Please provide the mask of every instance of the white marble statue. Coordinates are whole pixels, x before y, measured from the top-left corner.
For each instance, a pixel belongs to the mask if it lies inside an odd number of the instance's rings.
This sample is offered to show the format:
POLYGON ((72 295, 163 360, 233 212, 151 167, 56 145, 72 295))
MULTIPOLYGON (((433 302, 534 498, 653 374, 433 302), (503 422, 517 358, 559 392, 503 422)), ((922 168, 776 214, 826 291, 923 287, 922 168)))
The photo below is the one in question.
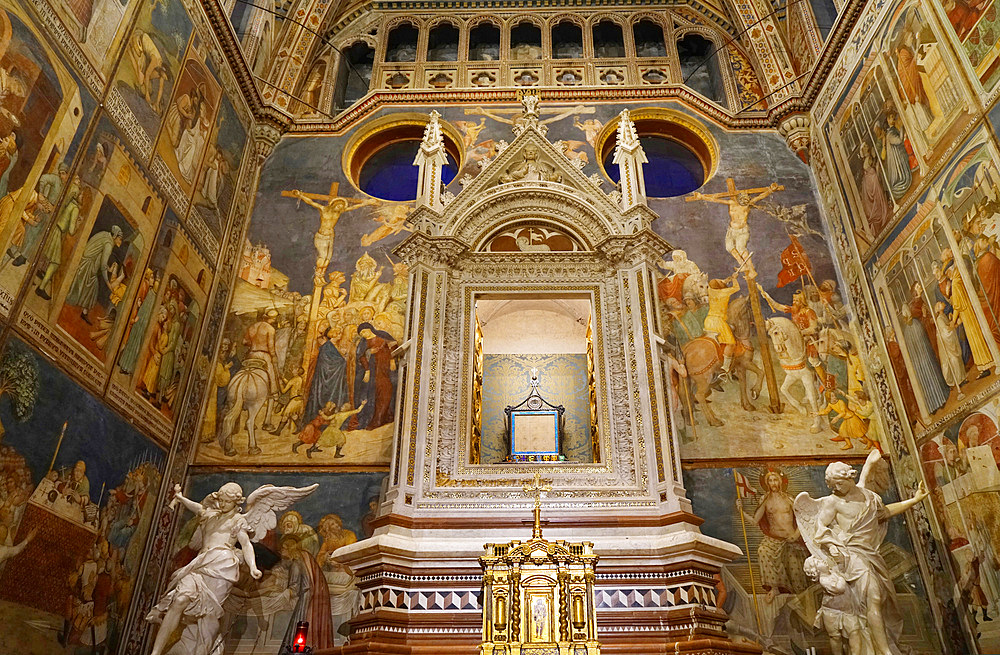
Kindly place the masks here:
POLYGON ((254 579, 259 579, 262 575, 256 564, 252 542, 259 540, 278 524, 276 513, 283 511, 315 490, 318 484, 302 488, 262 485, 245 499, 239 484, 230 482, 207 496, 201 504, 182 496, 180 485, 175 485, 173 507, 178 502, 197 515, 198 525, 189 545, 200 550, 193 560, 172 575, 167 591, 145 619, 160 624, 150 655, 208 655, 216 650, 216 642, 225 601, 240 575, 241 555, 254 579), (171 636, 179 626, 183 627, 180 639, 165 651, 171 636), (240 510, 245 500, 245 512, 240 510))
POLYGON ((888 568, 879 550, 886 535, 888 520, 922 501, 928 494, 922 482, 912 498, 888 505, 884 504, 879 494, 888 487, 888 468, 878 450, 873 450, 864 464, 859 482, 855 482, 855 468, 843 462, 833 462, 826 468, 825 479, 833 494, 815 500, 804 491, 795 498, 794 511, 800 532, 811 555, 804 570, 824 588, 823 608, 817 615, 817 627, 823 627, 830 637, 832 650, 838 655, 902 655, 896 640, 901 631, 902 619, 897 606, 895 590, 888 568))

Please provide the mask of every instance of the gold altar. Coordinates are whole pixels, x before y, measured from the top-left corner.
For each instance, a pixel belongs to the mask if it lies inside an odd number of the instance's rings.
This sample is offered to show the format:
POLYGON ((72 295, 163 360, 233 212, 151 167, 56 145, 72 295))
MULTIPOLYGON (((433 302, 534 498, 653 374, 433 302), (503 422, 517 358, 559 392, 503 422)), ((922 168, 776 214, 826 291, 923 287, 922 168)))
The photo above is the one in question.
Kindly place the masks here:
POLYGON ((536 495, 533 537, 526 542, 515 540, 505 544, 485 544, 485 554, 479 559, 483 569, 483 640, 479 648, 482 655, 599 655, 594 598, 594 569, 597 559, 591 542, 571 543, 547 540, 542 537, 540 515, 540 492, 552 488, 542 485, 536 472, 534 484, 525 488, 536 495))

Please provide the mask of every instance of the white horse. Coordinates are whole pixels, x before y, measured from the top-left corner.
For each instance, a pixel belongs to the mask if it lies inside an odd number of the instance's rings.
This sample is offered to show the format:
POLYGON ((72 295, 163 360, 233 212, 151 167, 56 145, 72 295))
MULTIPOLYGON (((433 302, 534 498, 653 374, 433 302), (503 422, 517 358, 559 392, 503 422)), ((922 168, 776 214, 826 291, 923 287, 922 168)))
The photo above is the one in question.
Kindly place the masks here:
POLYGON ((248 413, 246 424, 249 441, 248 455, 254 455, 262 453, 256 442, 255 427, 257 417, 263 407, 267 404, 267 412, 264 419, 265 425, 270 419, 270 383, 265 361, 254 358, 247 358, 242 363, 241 369, 233 375, 227 387, 226 411, 218 435, 218 442, 227 456, 237 455, 232 443, 236 422, 245 409, 248 413))
MULTIPOLYGON (((801 414, 817 413, 819 411, 817 390, 815 384, 815 377, 807 362, 807 351, 805 342, 798 327, 790 319, 783 317, 775 317, 766 320, 766 330, 785 374, 780 390, 781 395, 801 414), (791 389, 797 385, 801 385, 808 408, 791 394, 791 389)), ((821 418, 815 415, 809 432, 816 433, 821 432, 821 418)))

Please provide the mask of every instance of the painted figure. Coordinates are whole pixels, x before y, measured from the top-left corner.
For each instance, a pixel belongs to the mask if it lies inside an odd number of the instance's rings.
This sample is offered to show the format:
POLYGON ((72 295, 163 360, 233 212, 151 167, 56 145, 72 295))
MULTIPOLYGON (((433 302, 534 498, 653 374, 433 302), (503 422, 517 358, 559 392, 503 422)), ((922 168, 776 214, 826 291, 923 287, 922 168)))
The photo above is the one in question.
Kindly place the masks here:
POLYGON ((66 304, 81 308, 80 315, 83 321, 90 325, 89 312, 97 304, 99 287, 102 282, 110 291, 111 283, 108 273, 110 259, 115 248, 121 247, 123 240, 123 230, 117 225, 112 225, 110 231, 101 231, 91 236, 86 245, 75 276, 66 299, 66 304))
POLYGON ((366 322, 358 326, 357 333, 361 338, 356 351, 356 370, 354 384, 354 404, 360 407, 361 403, 365 403, 364 410, 350 420, 350 429, 362 429, 369 430, 381 427, 392 422, 394 417, 395 362, 391 352, 397 343, 391 335, 366 322))
MULTIPOLYGON (((808 554, 800 539, 793 511, 793 497, 787 493, 788 479, 781 471, 768 469, 761 477, 761 486, 766 491, 753 515, 745 514, 746 521, 757 525, 764 536, 757 549, 757 556, 761 574, 761 586, 767 591, 766 600, 771 602, 781 593, 799 593, 808 587, 801 567, 808 554)), ((742 512, 742 499, 740 499, 740 511, 742 512)))
POLYGON ((294 197, 319 211, 320 217, 320 226, 314 236, 314 245, 316 252, 315 276, 319 279, 321 284, 333 255, 333 249, 335 238, 335 228, 342 214, 364 206, 376 204, 378 201, 371 199, 357 201, 335 196, 329 199, 326 205, 320 204, 300 190, 294 190, 289 193, 294 197))
POLYGON ((72 183, 66 193, 54 227, 50 233, 43 250, 46 265, 39 285, 34 292, 45 300, 51 300, 51 287, 54 277, 61 267, 64 245, 76 232, 79 227, 81 204, 81 189, 79 176, 74 176, 72 183))
POLYGON ((725 248, 742 267, 745 263, 749 270, 753 271, 750 253, 747 248, 750 235, 748 221, 750 210, 754 208, 757 203, 780 189, 778 184, 772 183, 768 189, 752 197, 747 192, 739 192, 735 198, 729 197, 715 197, 696 192, 692 193, 690 198, 728 205, 730 220, 725 239, 725 248))

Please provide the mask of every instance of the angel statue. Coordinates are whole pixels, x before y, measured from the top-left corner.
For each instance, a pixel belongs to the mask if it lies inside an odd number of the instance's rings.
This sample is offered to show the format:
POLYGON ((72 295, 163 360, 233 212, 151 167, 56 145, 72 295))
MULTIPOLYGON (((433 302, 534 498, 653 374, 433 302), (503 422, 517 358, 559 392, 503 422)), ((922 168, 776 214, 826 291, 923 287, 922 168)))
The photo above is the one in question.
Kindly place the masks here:
POLYGON ((244 499, 240 485, 229 481, 207 497, 201 504, 182 496, 180 485, 174 485, 173 508, 178 502, 197 515, 198 525, 189 545, 200 550, 194 559, 171 576, 167 591, 145 619, 160 624, 150 655, 163 655, 173 632, 182 625, 182 631, 178 641, 171 646, 168 655, 208 655, 216 650, 216 641, 223 612, 223 605, 240 575, 241 554, 253 578, 258 579, 263 575, 257 566, 252 542, 260 540, 277 525, 277 514, 313 492, 319 484, 301 488, 262 485, 244 499), (245 512, 240 511, 245 500, 245 512))
POLYGON ((824 476, 832 494, 815 500, 804 491, 795 498, 793 509, 801 535, 811 555, 804 571, 819 582, 824 591, 824 599, 815 626, 825 628, 831 640, 831 647, 836 655, 901 655, 896 639, 902 628, 902 617, 897 607, 895 590, 888 568, 879 550, 886 535, 888 520, 922 501, 928 494, 923 481, 912 498, 885 506, 880 495, 889 487, 888 466, 878 450, 872 450, 864 464, 859 481, 855 482, 856 470, 844 462, 830 463, 824 476))

